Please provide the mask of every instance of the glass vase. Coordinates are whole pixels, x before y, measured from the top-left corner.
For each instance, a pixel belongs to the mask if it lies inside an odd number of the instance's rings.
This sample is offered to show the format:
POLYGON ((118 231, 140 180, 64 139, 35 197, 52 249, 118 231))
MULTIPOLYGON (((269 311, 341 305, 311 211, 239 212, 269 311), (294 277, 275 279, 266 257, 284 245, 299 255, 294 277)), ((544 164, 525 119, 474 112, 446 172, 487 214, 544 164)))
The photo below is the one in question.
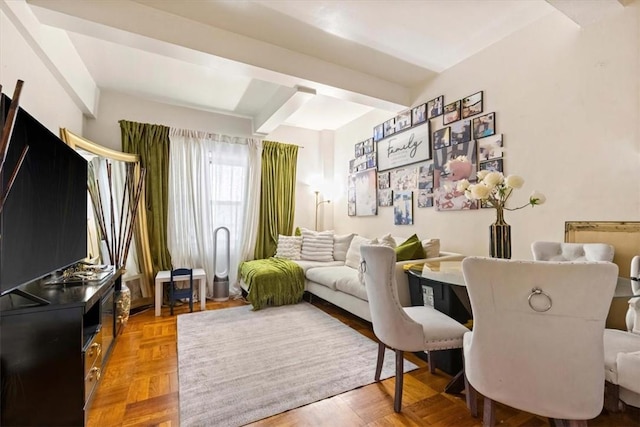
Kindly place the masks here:
POLYGON ((511 259, 511 226, 505 222, 503 208, 498 208, 496 208, 497 216, 496 220, 490 227, 490 257, 497 258, 511 259))

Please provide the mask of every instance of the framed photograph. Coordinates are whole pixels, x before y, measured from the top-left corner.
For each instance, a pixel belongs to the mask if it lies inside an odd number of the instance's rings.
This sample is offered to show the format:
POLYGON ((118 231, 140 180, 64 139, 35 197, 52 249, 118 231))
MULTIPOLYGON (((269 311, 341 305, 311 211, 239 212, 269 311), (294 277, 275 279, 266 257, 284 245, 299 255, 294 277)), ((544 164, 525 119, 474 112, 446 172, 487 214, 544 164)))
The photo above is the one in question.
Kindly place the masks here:
POLYGON ((449 104, 444 107, 444 113, 443 124, 445 125, 456 121, 460 119, 461 100, 458 100, 454 102, 449 104))
POLYGON ((363 142, 364 154, 369 154, 374 152, 375 150, 375 146, 373 138, 370 138, 364 141, 363 142))
POLYGON ((378 190, 378 206, 381 207, 388 207, 393 205, 393 201, 392 197, 393 191, 389 188, 385 189, 382 189, 378 190))
POLYGON ((418 167, 411 167, 407 168, 401 168, 394 170, 390 173, 390 187, 395 191, 401 191, 412 190, 418 188, 418 167))
POLYGON ((360 157, 364 155, 364 142, 360 142, 360 143, 355 144, 355 156, 356 158, 360 157))
POLYGON ((503 134, 499 134, 483 138, 478 141, 478 146, 479 160, 480 162, 503 157, 503 134))
POLYGON ((390 136, 391 135, 395 133, 395 117, 384 122, 384 137, 390 136))
POLYGON ((495 134, 495 113, 492 112, 482 116, 473 119, 473 135, 474 139, 478 139, 493 135, 495 134))
POLYGON ((462 99, 462 118, 467 118, 471 116, 479 114, 483 111, 483 91, 481 91, 462 99))
POLYGON ((356 216, 368 216, 377 215, 377 181, 376 183, 377 172, 373 169, 355 173, 355 205, 356 216))
POLYGON ((382 140, 377 142, 377 163, 379 171, 383 171, 411 164, 425 161, 431 159, 431 150, 429 140, 429 122, 427 121, 421 124, 391 137, 386 137, 382 140))
POLYGON ((498 172, 504 172, 503 165, 503 159, 495 159, 489 161, 481 162, 479 165, 479 170, 485 170, 493 172, 493 171, 498 172))
POLYGON ((411 110, 412 112, 412 125, 414 126, 423 122, 427 119, 426 113, 427 109, 427 105, 426 103, 415 107, 411 110))
POLYGON ((388 172, 384 172, 382 173, 378 173, 378 189, 389 189, 390 187, 390 173, 388 172))
POLYGON ((413 225, 413 191, 399 191, 393 193, 394 219, 394 225, 413 225))
POLYGON ((418 185, 418 189, 422 190, 433 187, 433 162, 429 163, 431 164, 420 166, 419 168, 418 185))
POLYGON ((451 144, 455 144, 467 142, 471 140, 471 120, 462 120, 455 123, 451 124, 451 136, 450 140, 451 144))
POLYGON ((373 140, 376 141, 381 140, 384 136, 384 124, 379 124, 373 128, 373 140))
POLYGON ((437 97, 432 100, 427 102, 427 118, 430 119, 439 116, 443 114, 443 106, 444 96, 442 95, 437 97))
POLYGON ((398 115, 396 118, 396 127, 395 125, 396 132, 398 132, 407 128, 411 127, 412 123, 411 110, 406 110, 398 115))
POLYGON ((418 193, 418 208, 424 208, 433 207, 433 196, 432 187, 427 189, 421 190, 418 193))
POLYGON ((433 132, 433 144, 434 150, 442 148, 450 145, 450 127, 446 127, 433 132))
POLYGON ((377 158, 376 153, 369 153, 371 154, 366 154, 366 169, 376 168, 377 166, 377 158))
POLYGON ((478 203, 474 200, 467 199, 463 192, 457 191, 457 183, 459 180, 466 179, 472 182, 476 181, 477 165, 477 160, 476 141, 472 140, 471 141, 442 148, 438 150, 434 150, 434 178, 433 182, 434 194, 434 204, 437 210, 456 210, 477 209, 478 203))
POLYGON ((351 174, 348 178, 347 184, 348 194, 348 216, 356 216, 356 195, 355 178, 355 174, 351 174))

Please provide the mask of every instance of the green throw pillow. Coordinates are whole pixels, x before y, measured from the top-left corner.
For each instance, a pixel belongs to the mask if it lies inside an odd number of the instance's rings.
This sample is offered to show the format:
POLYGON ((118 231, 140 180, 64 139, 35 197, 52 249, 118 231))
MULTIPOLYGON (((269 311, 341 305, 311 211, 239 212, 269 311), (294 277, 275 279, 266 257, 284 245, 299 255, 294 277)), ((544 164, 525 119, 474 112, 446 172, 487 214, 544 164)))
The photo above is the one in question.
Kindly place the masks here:
POLYGON ((424 250, 421 243, 416 234, 414 234, 404 242, 395 248, 397 260, 396 258, 397 262, 417 259, 421 259, 426 257, 424 250))
POLYGON ((302 235, 301 232, 300 228, 298 227, 297 226, 294 232, 295 237, 296 236, 300 236, 302 235))

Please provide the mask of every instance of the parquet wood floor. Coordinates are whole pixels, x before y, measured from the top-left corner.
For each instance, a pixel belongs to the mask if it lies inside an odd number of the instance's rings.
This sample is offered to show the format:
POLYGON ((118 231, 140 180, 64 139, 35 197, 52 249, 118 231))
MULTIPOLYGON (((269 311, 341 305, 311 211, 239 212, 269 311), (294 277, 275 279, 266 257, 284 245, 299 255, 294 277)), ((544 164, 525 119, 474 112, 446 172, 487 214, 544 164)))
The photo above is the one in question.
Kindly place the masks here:
MULTIPOLYGON (((122 334, 118 338, 89 412, 88 425, 94 427, 123 426, 179 426, 177 357, 176 342, 176 316, 169 316, 169 308, 162 308, 162 317, 155 317, 152 309, 132 315, 122 334)), ((470 416, 465 404, 464 396, 450 395, 442 391, 451 377, 439 371, 434 375, 430 374, 426 363, 412 354, 406 357, 420 368, 404 375, 403 411, 397 415, 393 410, 394 378, 370 385, 253 423, 253 427, 290 426, 365 426, 378 427, 401 426, 481 426, 481 420, 470 416)), ((504 427, 549 425, 546 419, 497 404, 496 418, 499 425, 504 427)), ((603 414, 589 422, 589 426, 640 427, 640 410, 629 407, 625 413, 603 414)), ((373 337, 371 324, 314 297, 313 304, 368 337, 373 337)), ((220 309, 243 305, 242 299, 223 303, 207 302, 207 310, 220 309)), ((177 308, 176 314, 188 312, 188 306, 177 308)), ((376 367, 372 366, 372 377, 376 367)))

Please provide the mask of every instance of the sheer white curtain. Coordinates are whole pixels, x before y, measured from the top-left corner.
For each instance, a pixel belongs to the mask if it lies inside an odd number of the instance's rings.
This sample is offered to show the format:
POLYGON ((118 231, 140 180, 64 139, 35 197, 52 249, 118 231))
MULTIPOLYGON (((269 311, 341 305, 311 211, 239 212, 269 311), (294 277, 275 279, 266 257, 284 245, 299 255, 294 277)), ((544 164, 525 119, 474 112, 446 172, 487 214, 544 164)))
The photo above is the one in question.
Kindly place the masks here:
POLYGON ((205 269, 207 279, 207 296, 212 297, 214 276, 229 278, 231 296, 240 295, 240 290, 236 283, 238 263, 243 256, 244 243, 247 237, 255 239, 258 217, 253 218, 247 213, 254 211, 253 204, 259 205, 259 199, 253 196, 255 183, 250 180, 260 166, 261 144, 257 140, 179 129, 170 129, 168 208, 168 247, 172 260, 173 268, 186 267, 205 269), (219 232, 217 245, 213 234, 218 227, 227 227, 230 232, 229 252, 231 260, 226 259, 227 248, 226 233, 219 232))

